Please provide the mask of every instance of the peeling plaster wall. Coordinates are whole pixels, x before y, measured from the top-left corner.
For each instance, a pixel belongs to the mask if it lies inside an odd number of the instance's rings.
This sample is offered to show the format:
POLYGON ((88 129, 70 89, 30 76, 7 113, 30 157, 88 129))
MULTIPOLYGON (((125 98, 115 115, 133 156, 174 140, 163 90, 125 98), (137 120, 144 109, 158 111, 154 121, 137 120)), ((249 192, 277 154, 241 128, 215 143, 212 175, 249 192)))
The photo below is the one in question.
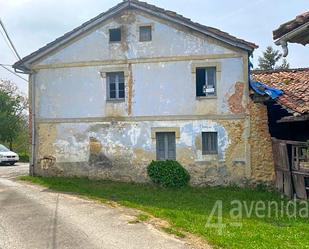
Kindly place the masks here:
POLYGON ((35 173, 40 174, 72 176, 79 175, 95 178, 107 178, 125 181, 145 182, 149 180, 146 173, 146 168, 150 161, 156 159, 156 151, 155 139, 151 139, 151 127, 180 127, 180 136, 176 141, 176 159, 188 169, 192 178, 191 185, 223 185, 233 182, 241 184, 246 181, 245 169, 247 164, 245 152, 245 128, 242 124, 242 120, 229 121, 189 120, 187 121, 173 121, 113 122, 51 124, 40 124, 39 129, 40 149, 38 155, 39 165, 52 155, 56 160, 50 167, 44 170, 40 167, 36 168, 35 173), (201 140, 201 131, 218 131, 219 155, 202 155, 201 140), (237 126, 237 133, 233 129, 237 126))
MULTIPOLYGON (((190 171, 192 185, 223 185, 232 183, 243 184, 249 180, 269 180, 268 172, 264 178, 264 164, 254 165, 253 175, 251 169, 252 160, 257 160, 251 153, 249 140, 252 129, 250 119, 251 112, 248 108, 247 55, 243 52, 202 35, 148 16, 144 16, 131 11, 108 21, 77 40, 34 65, 36 72, 35 76, 36 114, 37 129, 35 174, 44 175, 85 176, 93 178, 106 178, 115 180, 145 182, 149 180, 146 173, 146 167, 156 156, 155 140, 151 135, 152 128, 176 128, 180 130, 180 136, 176 141, 176 158, 190 171), (195 91, 195 69, 196 65, 217 65, 217 97, 197 98, 195 91), (121 102, 111 102, 106 100, 106 78, 105 73, 110 71, 125 71, 125 100, 121 102), (202 155, 202 131, 218 131, 218 155, 202 155), (138 33, 139 25, 149 25, 153 28, 151 42, 138 42, 138 33), (121 43, 108 43, 108 29, 121 26, 124 39, 121 43), (164 59, 154 60, 154 57, 164 59)), ((259 146, 258 141, 253 146, 259 146)))
POLYGON ((107 21, 98 28, 87 34, 82 38, 51 56, 41 61, 39 64, 44 65, 48 64, 77 62, 86 61, 109 60, 115 60, 139 58, 164 57, 168 56, 220 54, 234 53, 234 51, 218 44, 215 40, 210 38, 192 33, 182 27, 177 26, 177 29, 169 24, 156 18, 147 16, 143 16, 131 11, 107 21), (139 42, 139 26, 144 24, 153 26, 152 38, 152 42, 139 42), (125 43, 109 43, 109 29, 122 27, 125 43))
POLYGON ((103 86, 103 82, 100 75, 98 67, 88 67, 86 68, 70 68, 48 69, 40 69, 36 76, 36 95, 37 115, 41 118, 65 118, 103 116, 104 112, 106 91, 106 87, 103 86))
MULTIPOLYGON (((188 61, 153 63, 146 63, 133 65, 134 91, 133 114, 137 116, 160 115, 195 115, 218 114, 227 114, 232 113, 229 109, 226 95, 235 90, 234 86, 237 81, 244 81, 243 76, 243 65, 242 58, 227 58, 229 59, 204 60, 203 62, 221 63, 221 78, 217 80, 217 98, 196 98, 195 81, 195 74, 191 73, 193 61, 188 61), (180 73, 170 73, 172 72, 182 72, 180 73)), ((193 63, 199 63, 195 61, 193 63)))
MULTIPOLYGON (((36 93, 38 105, 38 111, 37 115, 41 118, 77 118, 111 116, 129 116, 129 105, 131 102, 131 116, 190 115, 225 114, 233 114, 234 109, 230 109, 228 98, 235 92, 235 82, 244 82, 242 69, 243 65, 242 58, 226 58, 228 59, 204 60, 203 62, 221 63, 221 77, 217 81, 217 98, 203 98, 197 99, 195 91, 195 74, 192 73, 192 61, 163 62, 159 63, 141 63, 132 65, 132 80, 133 88, 130 96, 126 86, 126 100, 122 103, 108 103, 106 100, 106 81, 103 80, 99 72, 106 67, 81 67, 49 69, 41 69, 37 74, 37 86, 36 93), (172 72, 182 72, 177 74, 172 72)), ((239 83, 242 87, 238 87, 238 94, 234 102, 242 107, 234 113, 239 114, 244 113, 244 104, 242 98, 244 94, 244 83, 239 83)), ((129 66, 123 65, 126 69, 129 66)))

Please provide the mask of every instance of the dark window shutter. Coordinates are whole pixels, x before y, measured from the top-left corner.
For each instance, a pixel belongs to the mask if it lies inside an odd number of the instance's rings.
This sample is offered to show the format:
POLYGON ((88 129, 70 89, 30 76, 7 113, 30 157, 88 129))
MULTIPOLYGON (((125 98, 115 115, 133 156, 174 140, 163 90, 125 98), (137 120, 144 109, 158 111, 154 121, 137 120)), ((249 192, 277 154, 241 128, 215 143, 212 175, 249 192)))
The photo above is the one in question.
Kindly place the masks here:
POLYGON ((110 29, 109 32, 109 38, 110 42, 120 42, 121 40, 121 29, 119 28, 115 28, 117 29, 110 29))
POLYGON ((205 68, 196 68, 196 96, 205 96, 204 89, 203 91, 205 84, 205 68))
POLYGON ((217 132, 202 132, 202 154, 217 154, 218 152, 218 141, 217 132))
POLYGON ((152 39, 152 33, 151 35, 152 27, 150 26, 142 26, 139 28, 140 40, 141 41, 151 41, 152 39))
POLYGON ((156 133, 156 148, 157 156, 157 160, 165 160, 165 141, 164 137, 165 139, 164 133, 156 133))
POLYGON ((157 132, 156 135, 156 154, 157 160, 168 160, 166 159, 172 160, 176 160, 176 150, 175 133, 173 132, 157 132))
POLYGON ((175 134, 174 132, 170 133, 172 132, 168 133, 167 132, 168 148, 168 158, 166 159, 175 160, 176 160, 176 149, 175 138, 175 134))
POLYGON ((207 140, 206 136, 206 132, 202 132, 202 153, 203 155, 206 154, 206 150, 208 149, 206 149, 207 145, 206 144, 207 140))

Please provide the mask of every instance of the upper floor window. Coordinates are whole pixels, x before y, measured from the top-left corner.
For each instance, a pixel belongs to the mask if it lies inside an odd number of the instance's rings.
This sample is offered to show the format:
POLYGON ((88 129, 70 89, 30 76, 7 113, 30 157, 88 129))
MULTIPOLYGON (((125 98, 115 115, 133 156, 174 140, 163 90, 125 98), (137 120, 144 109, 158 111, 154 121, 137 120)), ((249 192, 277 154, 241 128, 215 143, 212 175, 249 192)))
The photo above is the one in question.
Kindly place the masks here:
POLYGON ((205 67, 201 68, 196 68, 196 96, 215 96, 216 94, 216 67, 205 67))
POLYGON ((107 85, 107 95, 108 93, 107 99, 112 100, 121 100, 125 98, 125 87, 124 72, 109 72, 111 73, 106 73, 107 85))
POLYGON ((114 29, 109 29, 109 41, 112 42, 120 42, 121 40, 121 28, 116 28, 114 29))
POLYGON ((212 154, 218 154, 218 141, 217 132, 202 132, 202 153, 203 155, 212 154))
POLYGON ((146 41, 151 41, 152 39, 152 27, 150 26, 140 26, 139 29, 139 39, 141 42, 146 41))

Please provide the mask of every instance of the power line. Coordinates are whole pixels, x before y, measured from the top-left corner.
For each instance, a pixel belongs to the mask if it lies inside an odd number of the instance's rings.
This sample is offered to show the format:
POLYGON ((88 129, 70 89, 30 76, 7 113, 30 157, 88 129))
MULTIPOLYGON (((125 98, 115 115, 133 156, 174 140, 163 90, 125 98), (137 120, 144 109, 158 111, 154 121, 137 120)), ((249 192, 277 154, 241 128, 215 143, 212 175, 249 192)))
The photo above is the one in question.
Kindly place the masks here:
POLYGON ((15 55, 17 56, 20 61, 21 59, 21 58, 18 53, 12 41, 9 36, 7 31, 2 21, 1 20, 0 18, 0 24, 5 34, 7 39, 9 42, 11 46, 14 51, 15 55))
POLYGON ((2 64, 0 64, 0 66, 13 74, 18 77, 27 82, 29 81, 27 80, 16 73, 12 70, 11 70, 2 64))
POLYGON ((3 35, 3 32, 0 28, 0 32, 3 37, 5 42, 16 58, 19 59, 10 45, 10 44, 5 35, 4 33, 3 35))
MULTIPOLYGON (((2 31, 0 32, 4 38, 5 41, 10 49, 17 58, 17 59, 21 60, 21 58, 18 53, 12 41, 9 36, 9 35, 5 27, 3 22, 2 22, 0 18, 0 24, 5 34, 5 36, 2 31)), ((27 82, 28 82, 28 80, 24 78, 19 75, 14 71, 8 68, 8 67, 12 67, 12 65, 2 64, 0 64, 1 67, 18 77, 23 80, 27 82)))

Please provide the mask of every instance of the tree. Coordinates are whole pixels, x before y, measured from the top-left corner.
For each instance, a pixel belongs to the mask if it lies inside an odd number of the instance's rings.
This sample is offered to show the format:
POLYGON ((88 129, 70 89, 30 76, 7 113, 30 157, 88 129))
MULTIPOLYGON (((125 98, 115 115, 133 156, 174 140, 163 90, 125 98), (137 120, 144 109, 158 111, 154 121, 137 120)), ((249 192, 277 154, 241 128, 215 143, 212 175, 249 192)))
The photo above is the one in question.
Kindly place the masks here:
POLYGON ((259 68, 257 68, 261 70, 265 70, 284 69, 289 68, 289 64, 286 59, 284 59, 282 60, 282 64, 278 66, 277 64, 282 57, 282 54, 278 52, 280 51, 274 49, 270 46, 269 45, 263 53, 263 56, 261 56, 258 58, 259 64, 259 68))
POLYGON ((0 141, 5 142, 9 144, 11 150, 13 146, 13 141, 18 137, 21 132, 24 132, 24 128, 27 123, 27 115, 26 111, 28 105, 27 98, 17 92, 18 89, 16 85, 10 81, 0 80, 0 141))
POLYGON ((289 67, 289 64, 285 58, 282 60, 282 64, 276 68, 280 69, 289 69, 290 65, 289 67))

